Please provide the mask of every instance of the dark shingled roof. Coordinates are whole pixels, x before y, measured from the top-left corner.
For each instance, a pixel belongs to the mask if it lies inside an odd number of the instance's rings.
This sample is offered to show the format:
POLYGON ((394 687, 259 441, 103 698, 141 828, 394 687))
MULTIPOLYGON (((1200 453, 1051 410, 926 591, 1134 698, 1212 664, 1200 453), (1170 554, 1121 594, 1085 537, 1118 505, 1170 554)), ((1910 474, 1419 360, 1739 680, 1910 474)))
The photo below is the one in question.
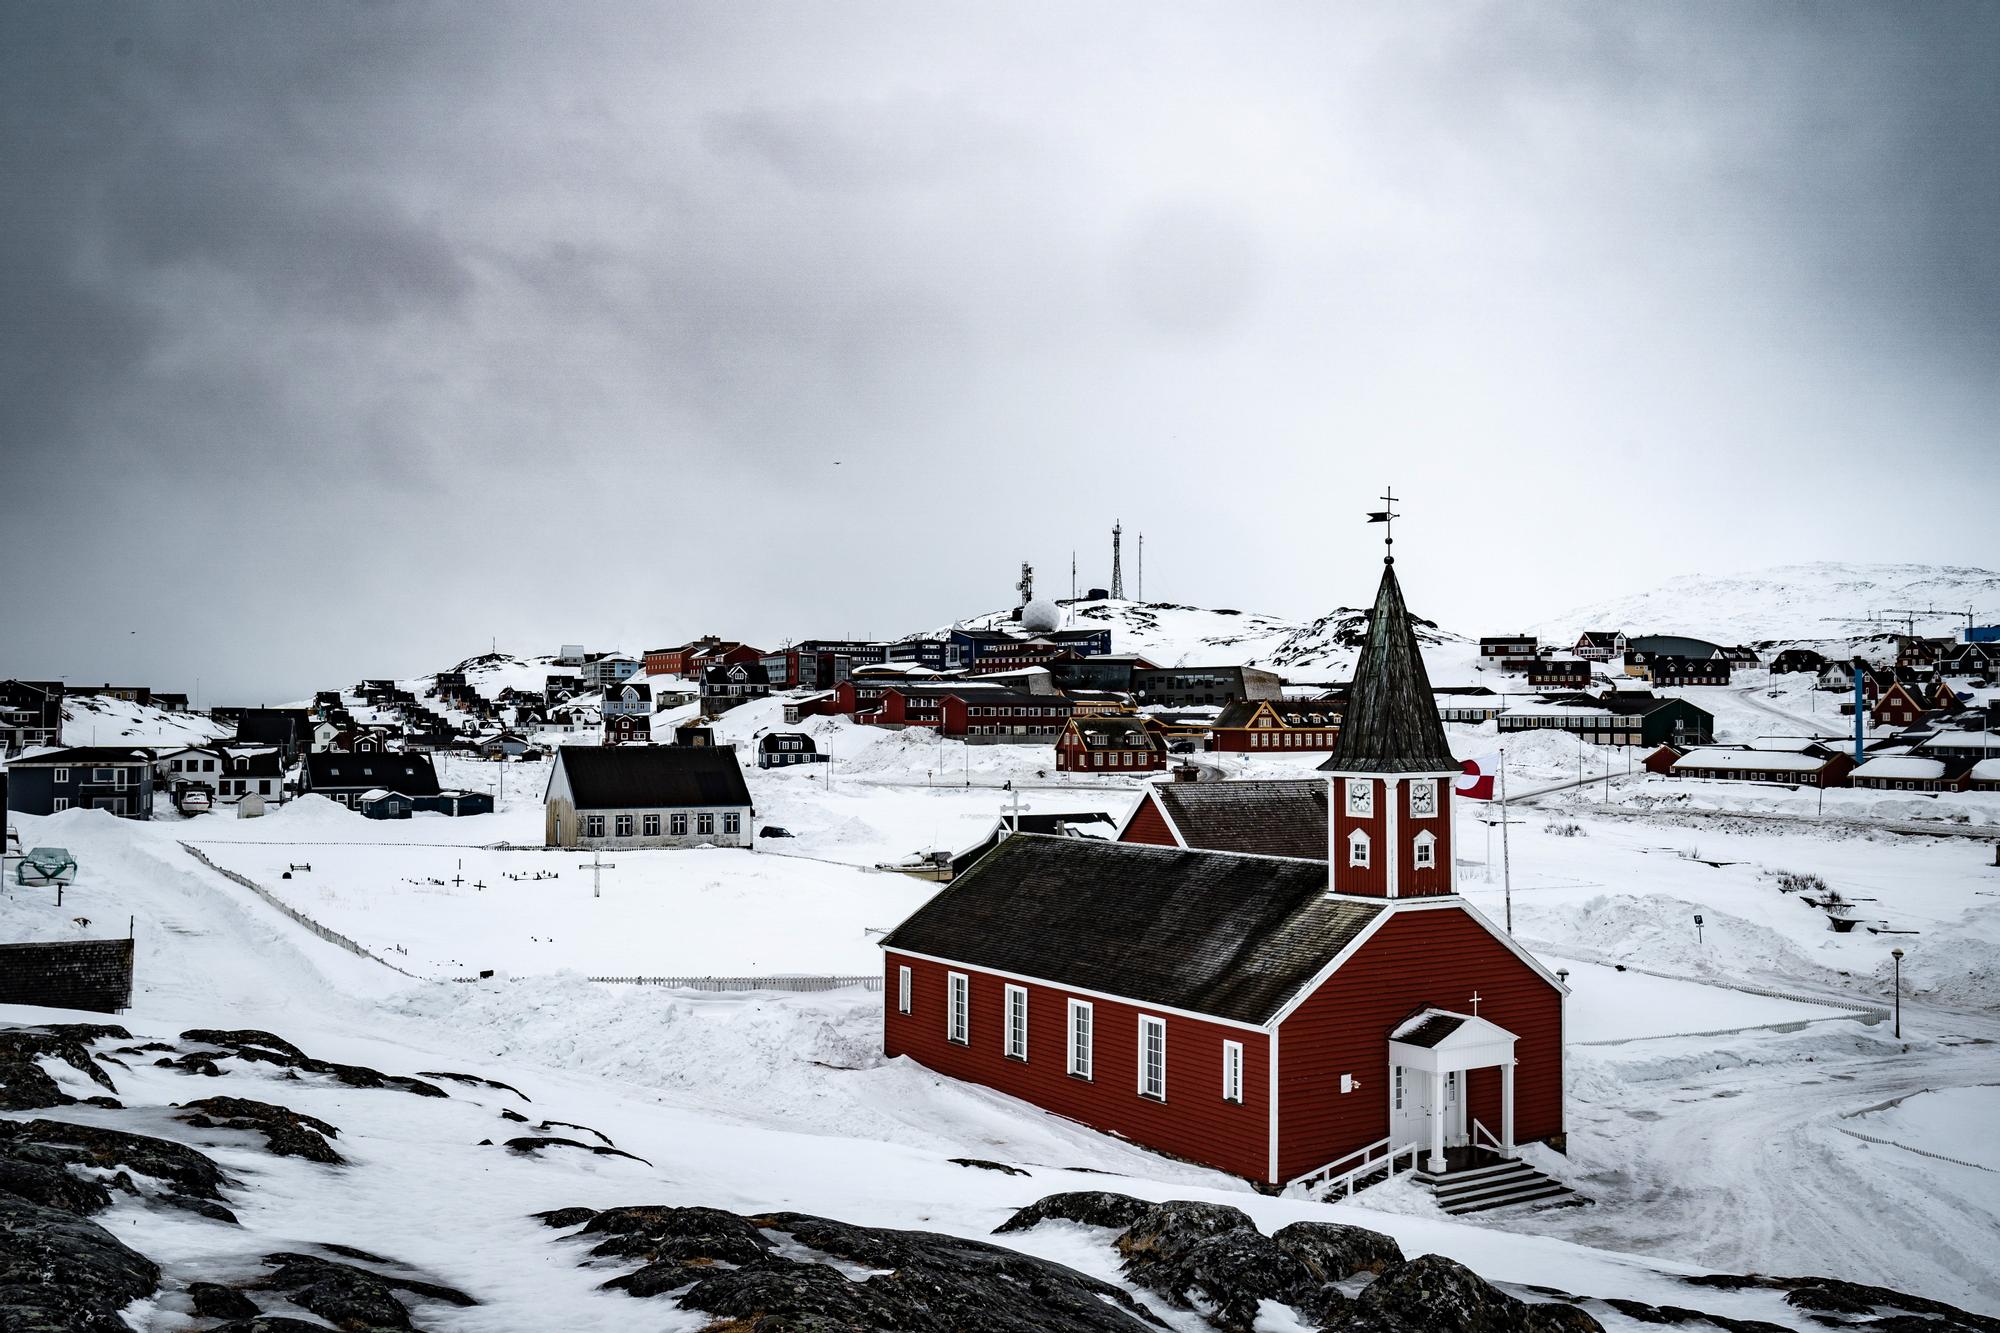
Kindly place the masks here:
POLYGON ((1328 785, 1325 779, 1290 779, 1280 780, 1164 783, 1151 790, 1172 823, 1190 847, 1206 850, 1325 860, 1328 846, 1328 785))
POLYGON ((1463 1026, 1466 1020, 1463 1016, 1435 1011, 1429 1011, 1412 1024, 1394 1034, 1393 1040, 1408 1045, 1423 1048, 1432 1048, 1463 1026))
POLYGON ((884 947, 1230 1020, 1263 1024, 1388 907, 1328 896, 1325 864, 1018 833, 949 884, 886 938, 884 947))
POLYGON ((1332 756, 1320 767, 1324 772, 1443 773, 1461 769, 1449 748, 1393 564, 1386 562, 1332 756))
POLYGON ((557 761, 566 773, 576 809, 634 809, 693 806, 698 807, 751 806, 751 801, 734 749, 717 746, 636 746, 590 747, 568 746, 560 749, 557 761))
POLYGON ((318 752, 307 755, 307 786, 311 791, 384 789, 410 796, 436 795, 440 789, 431 759, 424 754, 318 752))

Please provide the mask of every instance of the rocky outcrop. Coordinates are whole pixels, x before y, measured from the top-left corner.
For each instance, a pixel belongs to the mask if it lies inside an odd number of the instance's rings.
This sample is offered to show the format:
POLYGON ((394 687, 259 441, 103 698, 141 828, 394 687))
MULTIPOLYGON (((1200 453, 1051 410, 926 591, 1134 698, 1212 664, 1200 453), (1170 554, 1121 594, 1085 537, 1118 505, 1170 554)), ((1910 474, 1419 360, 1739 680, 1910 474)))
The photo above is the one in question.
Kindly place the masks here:
POLYGON ((341 1064, 309 1057, 292 1044, 261 1030, 192 1029, 181 1034, 181 1040, 216 1048, 242 1060, 273 1065, 332 1078, 345 1086, 367 1089, 395 1089, 421 1096, 442 1098, 448 1096, 442 1089, 421 1079, 389 1074, 363 1066, 341 1064))
POLYGON ((110 1092, 118 1090, 89 1048, 91 1042, 107 1038, 130 1039, 130 1033, 118 1026, 93 1024, 60 1024, 41 1027, 0 1029, 0 1110, 27 1110, 73 1104, 77 1099, 63 1092, 55 1079, 42 1068, 39 1061, 49 1057, 64 1062, 110 1092))
POLYGON ((265 1262, 276 1267, 264 1285, 285 1294, 290 1301, 342 1328, 365 1330, 399 1330, 412 1328, 409 1308, 397 1292, 466 1308, 478 1303, 459 1289, 306 1254, 285 1252, 266 1256, 265 1262))
POLYGON ((1971 1312, 1935 1299, 1901 1292, 1892 1289, 1823 1276, 1779 1277, 1756 1275, 1714 1274, 1682 1278, 1690 1286, 1726 1290, 1756 1288, 1786 1292, 1785 1300, 1795 1308, 1813 1312, 1811 1316, 1832 1326, 1850 1325, 1894 1332, 1893 1326, 1914 1316, 1922 1318, 1922 1329, 1932 1333, 2000 1333, 2000 1318, 1971 1312))
POLYGON ((645 1266, 605 1284, 635 1297, 671 1296, 679 1306, 714 1315, 735 1333, 844 1333, 848 1330, 923 1333, 948 1327, 958 1333, 1145 1333, 1161 1325, 1125 1291, 1069 1268, 982 1242, 930 1233, 861 1227, 822 1217, 787 1212, 746 1217, 706 1207, 645 1206, 605 1210, 563 1209, 537 1216, 552 1226, 583 1224, 575 1239, 593 1241, 592 1259, 641 1258, 645 1266), (863 1281, 846 1275, 855 1266, 874 1271, 863 1281))
POLYGON ((35 1333, 129 1333, 129 1326, 116 1314, 123 1306, 151 1295, 159 1285, 158 1266, 122 1243, 99 1225, 68 1210, 44 1206, 5 1192, 0 1197, 0 1312, 0 1328, 35 1333))
POLYGON ((189 1284, 188 1291, 194 1313, 201 1317, 228 1319, 247 1319, 260 1314, 259 1307, 250 1297, 235 1289, 218 1283, 197 1281, 189 1284))
POLYGON ((616 1148, 603 1145, 586 1143, 573 1139, 549 1136, 526 1136, 507 1140, 504 1147, 518 1154, 535 1154, 549 1148, 562 1147, 579 1149, 596 1155, 622 1157, 650 1166, 650 1161, 616 1148))
POLYGON ((448 1071, 419 1071, 422 1077, 449 1081, 507 1092, 525 1101, 533 1101, 526 1094, 509 1084, 480 1076, 448 1071))
POLYGON ((1180 1308, 1200 1310, 1215 1326, 1236 1333, 1248 1333, 1264 1300, 1296 1305, 1314 1296, 1322 1285, 1303 1261, 1260 1232, 1241 1210, 1221 1204, 1180 1201, 1155 1205, 1140 1216, 1116 1241, 1127 1278, 1180 1308))
POLYGON ((179 1119, 196 1128, 220 1127, 262 1133, 269 1151, 275 1155, 299 1157, 324 1164, 339 1165, 345 1161, 327 1140, 338 1135, 338 1130, 328 1122, 274 1104, 233 1097, 211 1097, 181 1105, 179 1119))
POLYGON ((996 1234, 1024 1230, 1049 1220, 1064 1220, 1086 1225, 1120 1229, 1131 1226, 1154 1205, 1125 1195, 1103 1191, 1073 1191, 1051 1194, 1022 1209, 996 1229, 996 1234))
POLYGON ((172 1193, 218 1202, 226 1178, 216 1163, 195 1149, 167 1140, 99 1127, 44 1119, 26 1121, 0 1121, 0 1156, 20 1160, 23 1146, 44 1148, 47 1153, 34 1156, 32 1160, 95 1168, 121 1168, 168 1183, 172 1193))
POLYGON ((1333 1326, 1341 1333, 1553 1333, 1558 1327, 1601 1333, 1601 1326, 1588 1314, 1571 1306, 1560 1306, 1560 1311, 1526 1303, 1497 1289, 1463 1265, 1439 1255, 1430 1254, 1389 1268, 1362 1290, 1344 1318, 1333 1326))
POLYGON ((1362 1273, 1377 1274, 1405 1260, 1400 1245, 1390 1236, 1361 1227, 1314 1221, 1302 1221, 1289 1224, 1271 1235, 1273 1242, 1303 1262, 1316 1279, 1323 1282, 1338 1282, 1362 1273))

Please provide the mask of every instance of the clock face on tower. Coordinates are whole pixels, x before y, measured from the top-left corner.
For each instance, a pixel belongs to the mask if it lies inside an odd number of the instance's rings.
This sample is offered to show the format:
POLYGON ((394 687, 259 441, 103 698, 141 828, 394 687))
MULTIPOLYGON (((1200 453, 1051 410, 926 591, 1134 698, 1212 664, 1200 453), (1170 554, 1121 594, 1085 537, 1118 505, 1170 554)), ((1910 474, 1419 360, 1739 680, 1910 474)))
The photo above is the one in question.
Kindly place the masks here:
POLYGON ((1437 796, 1436 783, 1432 781, 1413 781, 1410 785, 1410 794, 1409 798, 1411 814, 1416 817, 1425 817, 1434 816, 1437 811, 1437 796))
POLYGON ((1374 794, 1374 782, 1366 779, 1348 779, 1345 785, 1347 813, 1351 816, 1365 818, 1373 816, 1374 794))

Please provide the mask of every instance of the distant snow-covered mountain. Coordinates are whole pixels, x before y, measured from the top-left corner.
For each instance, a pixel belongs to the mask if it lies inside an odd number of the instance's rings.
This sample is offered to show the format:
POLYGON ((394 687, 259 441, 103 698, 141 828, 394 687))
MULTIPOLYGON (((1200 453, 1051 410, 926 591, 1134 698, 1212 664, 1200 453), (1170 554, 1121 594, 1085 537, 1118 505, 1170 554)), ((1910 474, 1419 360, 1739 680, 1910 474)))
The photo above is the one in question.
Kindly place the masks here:
MULTIPOLYGON (((1340 607, 1310 622, 1295 622, 1271 615, 1228 608, 1203 608, 1171 603, 1105 599, 1064 604, 1064 628, 1081 629, 1110 628, 1113 653, 1141 655, 1160 665, 1254 665, 1300 679, 1344 679, 1352 670, 1366 625, 1366 608, 1340 607)), ((1460 683, 1469 671, 1475 644, 1429 621, 1417 619, 1417 632, 1435 683, 1460 683)), ((1019 629, 1008 611, 996 611, 959 622, 966 629, 1019 629)), ((946 632, 941 628, 926 632, 932 636, 946 632)))
POLYGON ((1943 636, 1963 626, 1965 609, 1971 609, 1980 623, 1992 623, 2000 613, 2000 573, 1980 568, 1918 564, 1822 563, 1781 566, 1732 576, 1692 575, 1672 579, 1654 589, 1578 608, 1530 627, 1546 640, 1564 641, 1586 630, 1615 629, 1634 634, 1682 633, 1722 642, 1859 640, 1875 634, 1906 631, 1910 618, 1884 612, 1935 609, 1940 613, 1915 616, 1916 633, 1943 636))

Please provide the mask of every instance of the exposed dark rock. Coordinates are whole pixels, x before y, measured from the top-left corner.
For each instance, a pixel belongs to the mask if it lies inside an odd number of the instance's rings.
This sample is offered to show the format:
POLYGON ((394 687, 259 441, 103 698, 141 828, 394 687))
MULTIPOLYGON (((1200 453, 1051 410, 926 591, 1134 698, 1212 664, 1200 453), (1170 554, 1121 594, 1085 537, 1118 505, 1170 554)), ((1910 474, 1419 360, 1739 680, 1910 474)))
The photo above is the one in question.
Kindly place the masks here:
POLYGON ((1336 1326, 1343 1333, 1529 1333, 1550 1327, 1557 1318, 1577 1333, 1601 1333, 1601 1325, 1582 1310, 1563 1316, 1550 1312, 1530 1316, 1534 1308, 1492 1286, 1463 1265, 1439 1255, 1429 1254, 1388 1269, 1361 1291, 1346 1319, 1336 1326))
POLYGON ((216 1126, 263 1133, 268 1150, 276 1155, 298 1157, 325 1164, 342 1164, 344 1160, 326 1140, 339 1134, 337 1129, 327 1122, 275 1104, 233 1097, 212 1097, 183 1104, 179 1118, 194 1127, 216 1126))
POLYGON ((613 1139, 599 1131, 585 1125, 557 1120, 545 1120, 535 1127, 540 1131, 546 1132, 556 1128, 564 1128, 577 1130, 594 1137, 607 1146, 615 1146, 613 1139))
POLYGON ((131 1302, 151 1295, 158 1287, 159 1269, 153 1262, 125 1246, 101 1226, 66 1210, 46 1207, 7 1193, 0 1196, 0 1307, 0 1328, 28 1333, 130 1333, 117 1311, 131 1302))
MULTIPOLYGON (((875 1283, 855 1283, 830 1266, 779 1259, 706 1274, 679 1301, 679 1305, 742 1321, 725 1327, 752 1333, 789 1333, 791 1329, 866 1330, 908 1328, 899 1311, 891 1323, 877 1298, 883 1293, 868 1291, 875 1283)), ((986 1326, 937 1324, 956 1333, 986 1326)))
POLYGON ((1381 1273, 1391 1266, 1405 1262, 1398 1241, 1387 1235, 1361 1227, 1314 1221, 1302 1221, 1289 1224, 1272 1234, 1272 1241, 1304 1263, 1317 1281, 1338 1283, 1360 1272, 1381 1273))
POLYGON ((123 1105, 117 1098, 101 1095, 94 1095, 80 1099, 78 1104, 95 1106, 100 1108, 116 1110, 123 1109, 123 1105))
POLYGON ((214 1282, 192 1282, 188 1289, 194 1312, 198 1316, 227 1319, 248 1319, 260 1313, 259 1308, 251 1298, 236 1289, 214 1282))
POLYGON ((509 1108, 502 1108, 499 1113, 502 1118, 511 1122, 525 1124, 529 1122, 527 1117, 509 1108))
POLYGON ((518 1089, 506 1083, 484 1077, 447 1071, 418 1071, 423 1077, 440 1079, 505 1091, 519 1097, 524 1101, 533 1100, 518 1089))
POLYGON ((90 1052, 89 1042, 103 1037, 130 1036, 123 1028, 92 1024, 61 1024, 44 1027, 0 1029, 0 1110, 25 1110, 72 1104, 76 1099, 61 1091, 59 1084, 37 1063, 42 1058, 58 1058, 112 1093, 117 1091, 115 1085, 90 1052))
POLYGON ((547 1226, 556 1229, 569 1229, 586 1223, 597 1215, 597 1210, 584 1207, 567 1207, 538 1213, 532 1216, 547 1226))
POLYGON ((1009 1165, 984 1159, 968 1158, 949 1158, 950 1163, 966 1167, 997 1172, 1012 1176, 1030 1176, 1029 1171, 1009 1165))
MULTIPOLYGON (((463 1308, 479 1305, 477 1300, 456 1288, 391 1272, 380 1272, 305 1254, 282 1252, 265 1256, 265 1263, 279 1266, 278 1272, 272 1275, 270 1283, 281 1288, 301 1280, 313 1280, 334 1270, 376 1280, 391 1288, 463 1308)), ((394 1266, 394 1261, 349 1247, 329 1245, 325 1248, 387 1266, 394 1266)))
POLYGON ((221 1048, 243 1060, 277 1065, 291 1071, 317 1074, 332 1078, 346 1086, 367 1089, 392 1088, 421 1096, 442 1098, 448 1095, 440 1088, 417 1078, 388 1074, 366 1067, 320 1060, 307 1056, 295 1046, 269 1033, 251 1029, 235 1030, 195 1029, 182 1034, 182 1039, 221 1048))
POLYGON ((65 1164, 107 1168, 120 1167, 170 1183, 176 1192, 208 1200, 218 1200, 225 1178, 220 1168, 201 1152, 171 1141, 93 1126, 37 1118, 26 1122, 0 1120, 0 1143, 33 1144, 53 1149, 65 1164))
POLYGON ((1300 1258, 1260 1232, 1240 1209, 1218 1204, 1175 1200, 1148 1210, 1116 1240, 1128 1278, 1179 1307, 1199 1310, 1216 1326, 1237 1333, 1248 1333, 1264 1299, 1293 1304, 1313 1294, 1323 1285, 1300 1258))
POLYGON ((206 1333, 326 1333, 324 1325, 282 1316, 260 1315, 211 1327, 206 1333))
MULTIPOLYGON (((1550 1301, 1539 1303, 1525 1303, 1526 1326, 1531 1333, 1600 1333, 1602 1326, 1596 1319, 1576 1305, 1563 1301, 1550 1301)), ((1721 1324, 1732 1333, 1786 1333, 1781 1326, 1752 1321, 1729 1320, 1721 1324)))
POLYGON ((185 1073, 211 1077, 222 1077, 225 1072, 210 1055, 200 1052, 188 1052, 175 1057, 162 1057, 154 1062, 156 1067, 176 1068, 185 1073))
POLYGON ((1116 1193, 1100 1191, 1073 1191, 1051 1194, 1020 1210, 995 1230, 997 1234, 1027 1229, 1047 1220, 1065 1220, 1087 1225, 1121 1229, 1129 1227, 1154 1206, 1152 1203, 1116 1193))
POLYGON ((584 1143, 573 1139, 547 1136, 529 1136, 507 1140, 504 1145, 509 1150, 522 1154, 532 1154, 551 1147, 572 1147, 598 1155, 623 1157, 650 1166, 650 1162, 633 1154, 608 1146, 584 1143))
POLYGON ((162 1204, 231 1225, 237 1225, 239 1221, 230 1209, 219 1203, 182 1194, 164 1194, 158 1199, 162 1204))
POLYGON ((231 1050, 240 1050, 246 1047, 254 1047, 277 1052, 300 1058, 305 1058, 302 1050, 286 1040, 266 1031, 254 1029, 191 1029, 180 1034, 180 1041, 209 1045, 231 1050))
MULTIPOLYGON (((755 1225, 734 1213, 706 1207, 639 1207, 616 1208, 588 1216, 582 1235, 606 1237, 592 1251, 593 1256, 635 1258, 652 1263, 723 1262, 743 1265, 763 1259, 773 1246, 755 1225)), ((559 1214, 541 1214, 552 1226, 564 1224, 549 1220, 559 1214)), ((585 1211, 570 1208, 561 1213, 585 1211)))
POLYGON ((21 1141, 0 1138, 0 1195, 12 1195, 27 1202, 85 1217, 110 1205, 110 1192, 99 1182, 79 1177, 68 1170, 63 1150, 21 1141))

